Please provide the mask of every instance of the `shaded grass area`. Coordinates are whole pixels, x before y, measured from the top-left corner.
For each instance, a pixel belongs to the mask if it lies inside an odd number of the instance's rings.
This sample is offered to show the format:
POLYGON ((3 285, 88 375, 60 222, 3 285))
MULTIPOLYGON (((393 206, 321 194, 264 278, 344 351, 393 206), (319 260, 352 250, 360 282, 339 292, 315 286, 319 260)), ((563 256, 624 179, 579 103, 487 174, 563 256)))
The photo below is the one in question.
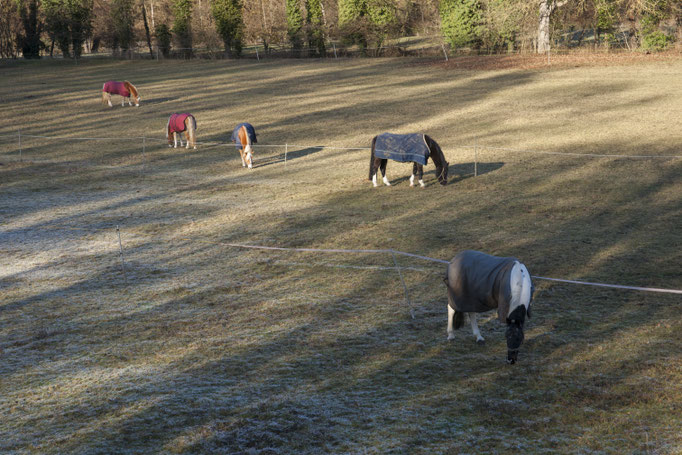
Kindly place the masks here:
POLYGON ((682 328, 679 297, 538 282, 534 310, 518 365, 505 365, 504 328, 490 315, 480 325, 487 344, 478 347, 467 328, 451 344, 445 341, 446 299, 441 266, 400 258, 416 318, 412 320, 396 273, 390 256, 289 254, 228 249, 222 242, 321 248, 392 248, 447 260, 464 247, 522 259, 534 275, 643 286, 682 289, 679 227, 682 223, 682 161, 560 157, 485 150, 484 145, 560 152, 679 156, 681 151, 679 60, 631 66, 482 72, 406 64, 404 59, 363 62, 163 63, 21 64, 3 71, 0 98, 13 107, 8 132, 21 128, 25 135, 120 138, 112 141, 77 142, 24 138, 21 163, 13 138, 0 145, 0 288, 0 409, 0 451, 12 453, 507 453, 678 453, 682 447, 680 432, 682 328), (429 166, 424 190, 408 187, 409 166, 390 162, 387 173, 395 186, 374 189, 366 179, 369 152, 308 147, 289 150, 285 166, 281 149, 256 148, 255 170, 243 170, 233 147, 212 146, 193 151, 165 148, 162 131, 169 112, 190 111, 197 117, 200 141, 227 141, 234 125, 245 120, 255 124, 261 144, 363 146, 378 132, 427 132, 441 144, 451 165, 451 184, 441 188, 429 166), (143 93, 141 108, 106 108, 98 104, 102 80, 131 79, 143 93), (478 177, 473 177, 474 153, 466 145, 479 144, 478 177), (122 227, 123 266, 115 226, 122 227), (150 137, 142 151, 137 136, 150 137))

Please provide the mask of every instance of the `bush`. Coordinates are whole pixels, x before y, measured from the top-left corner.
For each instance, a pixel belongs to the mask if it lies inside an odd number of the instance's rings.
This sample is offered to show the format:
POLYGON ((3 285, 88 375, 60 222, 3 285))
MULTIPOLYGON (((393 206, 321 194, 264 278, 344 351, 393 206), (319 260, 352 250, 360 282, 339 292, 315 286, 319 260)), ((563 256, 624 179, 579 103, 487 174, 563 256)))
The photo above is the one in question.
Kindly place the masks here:
POLYGON ((170 55, 171 43, 172 35, 169 28, 166 24, 156 24, 154 34, 158 47, 161 51, 164 57, 169 57, 170 55))

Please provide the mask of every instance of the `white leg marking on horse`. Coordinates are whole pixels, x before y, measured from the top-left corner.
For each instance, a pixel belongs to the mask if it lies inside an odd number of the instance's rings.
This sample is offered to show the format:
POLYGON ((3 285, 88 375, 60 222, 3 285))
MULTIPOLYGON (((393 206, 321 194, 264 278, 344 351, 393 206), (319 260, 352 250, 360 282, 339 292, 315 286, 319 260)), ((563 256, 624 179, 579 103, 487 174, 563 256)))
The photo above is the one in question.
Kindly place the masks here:
POLYGON ((455 310, 451 308, 449 304, 447 305, 448 311, 447 338, 449 340, 451 340, 455 338, 454 333, 453 323, 453 319, 455 312, 455 310))
POLYGON ((425 187, 425 185, 423 181, 423 179, 422 181, 420 178, 419 183, 421 187, 425 187))
POLYGON ((478 343, 482 343, 486 340, 482 337, 477 323, 477 314, 475 313, 468 313, 472 330, 473 335, 476 336, 476 342, 478 343))
POLYGON ((108 99, 108 105, 109 107, 113 107, 113 104, 111 103, 111 99, 108 99))
POLYGON ((410 181, 410 187, 413 187, 414 186, 414 182, 415 176, 414 173, 412 176, 411 174, 410 181))
POLYGON ((386 176, 384 176, 383 179, 383 183, 387 186, 391 186, 391 185, 386 176))
POLYGON ((375 187, 377 187, 378 186, 377 181, 377 177, 376 173, 375 173, 372 179, 373 185, 375 187))

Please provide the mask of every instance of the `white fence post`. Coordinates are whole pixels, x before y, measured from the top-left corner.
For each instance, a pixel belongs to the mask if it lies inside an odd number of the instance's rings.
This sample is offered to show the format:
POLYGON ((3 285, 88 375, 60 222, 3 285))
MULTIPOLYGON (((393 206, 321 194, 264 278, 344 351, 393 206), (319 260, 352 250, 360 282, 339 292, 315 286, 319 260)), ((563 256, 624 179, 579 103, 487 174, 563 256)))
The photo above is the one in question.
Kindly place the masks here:
POLYGON ((256 53, 258 62, 260 62, 259 53, 258 54, 258 50, 256 47, 255 51, 256 49, 256 53))
POLYGON ((22 151, 21 136, 21 130, 18 130, 18 138, 19 148, 20 162, 23 161, 22 151))
POLYGON ((445 48, 443 42, 441 45, 443 52, 445 56, 445 60, 448 61, 449 59, 448 60, 448 55, 445 48))
POLYGON ((338 59, 337 51, 336 50, 335 43, 332 43, 333 48, 335 57, 335 59, 338 59))

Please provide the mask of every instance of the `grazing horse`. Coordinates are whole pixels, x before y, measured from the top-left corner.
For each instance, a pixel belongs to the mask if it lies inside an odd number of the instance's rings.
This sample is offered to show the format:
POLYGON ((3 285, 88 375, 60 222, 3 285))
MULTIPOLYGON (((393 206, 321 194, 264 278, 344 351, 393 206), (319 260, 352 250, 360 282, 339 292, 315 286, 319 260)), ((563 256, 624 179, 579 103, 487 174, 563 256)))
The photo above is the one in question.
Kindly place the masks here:
POLYGON ((234 142, 241 156, 243 168, 247 166, 251 170, 253 163, 253 151, 252 144, 258 143, 254 127, 250 124, 245 122, 237 125, 233 131, 231 138, 232 142, 234 142))
POLYGON ((413 170, 410 179, 410 186, 414 186, 415 175, 417 175, 420 186, 424 188, 423 175, 423 166, 427 164, 429 156, 431 157, 436 167, 437 178, 441 185, 446 185, 447 181, 449 165, 439 145, 427 135, 418 133, 401 135, 388 133, 384 133, 372 138, 369 178, 373 183, 374 188, 378 186, 376 176, 377 170, 381 169, 384 185, 391 186, 386 176, 386 167, 388 159, 403 162, 413 162, 413 170))
POLYGON ((135 98, 135 106, 139 106, 140 99, 141 99, 135 86, 133 86, 130 82, 126 81, 121 82, 115 81, 108 81, 104 83, 102 91, 102 103, 108 103, 109 107, 113 107, 111 100, 111 94, 123 96, 122 106, 125 106, 126 99, 131 107, 132 105, 131 96, 135 98))
POLYGON ((196 121, 193 115, 188 113, 173 113, 169 118, 166 129, 166 133, 169 147, 177 147, 178 139, 180 143, 180 147, 182 147, 182 133, 184 133, 187 141, 186 148, 189 149, 191 145, 196 150, 196 132, 197 128, 196 121))
POLYGON ((454 339, 454 330, 460 328, 464 321, 464 313, 468 313, 473 333, 477 339, 477 343, 484 343, 477 324, 477 314, 496 309, 499 320, 507 325, 506 336, 508 349, 507 361, 512 364, 517 361, 519 348, 524 338, 523 328, 526 316, 531 317, 530 307, 535 289, 526 266, 513 257, 496 257, 478 251, 466 250, 456 255, 448 265, 445 281, 448 292, 448 323, 447 328, 448 340, 454 339))

